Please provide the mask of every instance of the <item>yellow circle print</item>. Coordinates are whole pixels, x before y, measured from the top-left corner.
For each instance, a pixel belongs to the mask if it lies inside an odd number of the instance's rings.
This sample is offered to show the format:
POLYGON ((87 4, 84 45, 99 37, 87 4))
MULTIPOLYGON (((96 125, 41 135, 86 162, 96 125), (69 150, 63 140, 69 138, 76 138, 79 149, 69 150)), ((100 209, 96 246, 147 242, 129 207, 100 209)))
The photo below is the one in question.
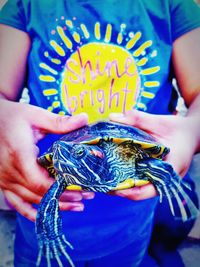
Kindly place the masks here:
POLYGON ((66 109, 73 115, 83 112, 88 112, 90 122, 105 119, 107 118, 110 112, 123 112, 132 108, 136 101, 140 86, 140 80, 136 65, 132 56, 128 51, 117 45, 101 43, 96 42, 83 45, 74 52, 66 62, 63 74, 61 88, 61 100, 66 109))

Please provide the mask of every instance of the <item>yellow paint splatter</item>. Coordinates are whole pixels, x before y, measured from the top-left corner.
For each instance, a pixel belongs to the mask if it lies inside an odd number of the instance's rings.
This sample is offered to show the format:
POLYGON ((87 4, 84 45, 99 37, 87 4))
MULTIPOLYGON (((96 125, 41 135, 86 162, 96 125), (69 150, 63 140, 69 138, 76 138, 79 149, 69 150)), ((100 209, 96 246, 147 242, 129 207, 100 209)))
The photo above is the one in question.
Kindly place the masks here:
POLYGON ((156 73, 160 70, 160 67, 159 66, 155 66, 157 67, 148 68, 141 71, 141 74, 144 75, 150 75, 156 73))
POLYGON ((62 64, 61 63, 61 60, 52 58, 51 61, 52 62, 58 65, 62 64))
POLYGON ((137 66, 143 66, 148 62, 148 58, 144 57, 146 58, 143 58, 139 61, 137 62, 137 66))
POLYGON ((138 57, 144 52, 146 51, 144 50, 152 45, 152 41, 148 41, 144 43, 132 54, 136 57, 138 57))
POLYGON ((52 73, 52 74, 57 75, 58 73, 58 72, 46 64, 44 63, 40 63, 40 65, 39 66, 44 69, 52 73))
POLYGON ((58 26, 57 29, 58 33, 63 41, 67 48, 70 49, 72 48, 72 44, 71 40, 67 37, 62 27, 58 26))
POLYGON ((144 86, 147 87, 156 87, 160 86, 160 83, 157 81, 146 81, 148 82, 144 82, 144 86))
POLYGON ((52 108, 51 106, 46 109, 51 112, 53 111, 53 106, 52 108))
POLYGON ((126 49, 128 50, 132 49, 137 42, 141 37, 141 32, 137 32, 134 36, 126 45, 126 49))
POLYGON ((155 94, 148 92, 144 92, 146 91, 142 92, 142 94, 141 95, 146 98, 153 99, 155 96, 155 94))
POLYGON ((61 115, 65 115, 65 112, 63 111, 61 111, 57 114, 61 115))
POLYGON ((95 30, 95 35, 96 39, 100 40, 101 36, 100 29, 100 23, 97 22, 95 25, 95 29, 94 32, 95 30))
POLYGON ((145 104, 140 102, 140 103, 137 104, 137 107, 142 109, 146 109, 146 105, 145 104))
POLYGON ((41 81, 48 82, 55 82, 56 80, 53 76, 47 75, 40 75, 39 77, 41 81))
POLYGON ((117 43, 120 44, 122 43, 123 39, 123 34, 121 33, 119 33, 117 39, 117 43))
POLYGON ((60 102, 58 101, 54 101, 52 104, 53 107, 56 108, 60 106, 60 102))
POLYGON ((49 42, 51 43, 50 44, 54 49, 57 53, 58 54, 61 56, 65 56, 65 52, 63 48, 58 44, 57 43, 57 42, 53 40, 49 42))
POLYGON ((88 33, 87 27, 83 24, 80 25, 80 26, 83 32, 86 39, 88 39, 90 36, 89 31, 88 33))
POLYGON ((51 88, 43 90, 43 94, 46 96, 57 95, 58 94, 58 90, 53 88, 51 88))
POLYGON ((112 25, 110 24, 108 24, 106 30, 105 39, 104 39, 106 43, 109 43, 111 38, 112 32, 112 25))
POLYGON ((80 43, 80 35, 76 32, 74 32, 73 35, 74 40, 78 43, 80 43))
POLYGON ((65 22, 68 27, 73 28, 73 24, 71 20, 66 20, 66 22, 65 22))

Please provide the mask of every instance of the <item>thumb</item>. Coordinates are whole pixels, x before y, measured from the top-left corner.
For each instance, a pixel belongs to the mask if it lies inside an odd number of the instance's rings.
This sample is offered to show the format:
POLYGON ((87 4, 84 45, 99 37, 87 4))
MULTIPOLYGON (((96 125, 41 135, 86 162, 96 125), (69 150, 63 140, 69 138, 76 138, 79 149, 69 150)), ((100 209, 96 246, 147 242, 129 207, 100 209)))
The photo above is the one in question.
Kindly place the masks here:
POLYGON ((81 113, 77 115, 73 116, 65 116, 52 113, 42 108, 30 106, 30 110, 27 112, 27 116, 29 117, 33 127, 39 128, 39 129, 44 131, 45 132, 61 134, 64 133, 69 132, 76 129, 81 127, 87 124, 88 120, 88 115, 85 113, 81 113))
POLYGON ((110 120, 113 121, 125 124, 134 126, 150 133, 152 132, 152 130, 153 128, 155 132, 160 126, 160 122, 159 115, 151 114, 136 110, 132 110, 124 113, 111 113, 109 116, 110 120))

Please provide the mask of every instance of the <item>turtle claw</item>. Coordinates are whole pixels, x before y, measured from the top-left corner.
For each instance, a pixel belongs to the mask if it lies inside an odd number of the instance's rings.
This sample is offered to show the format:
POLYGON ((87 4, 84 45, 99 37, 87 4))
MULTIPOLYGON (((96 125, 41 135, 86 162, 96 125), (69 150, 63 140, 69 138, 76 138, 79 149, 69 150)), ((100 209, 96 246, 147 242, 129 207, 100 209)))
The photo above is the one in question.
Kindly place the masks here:
POLYGON ((48 267, 51 267, 51 259, 55 258, 57 262, 59 267, 63 267, 63 265, 60 259, 60 255, 64 255, 71 267, 75 267, 75 266, 71 258, 67 252, 66 251, 66 245, 73 249, 73 247, 66 239, 64 235, 60 236, 59 236, 52 240, 48 240, 44 238, 39 240, 39 251, 36 266, 39 267, 41 262, 42 256, 44 255, 46 259, 48 267))
POLYGON ((71 267, 75 267, 70 257, 66 251, 67 246, 73 249, 73 247, 66 239, 62 232, 62 223, 61 216, 59 208, 58 200, 63 191, 65 190, 66 184, 65 180, 62 177, 58 176, 58 180, 56 180, 49 190, 44 196, 39 206, 36 221, 36 231, 38 242, 39 247, 39 251, 36 266, 40 266, 42 255, 46 258, 48 267, 51 267, 51 259, 56 259, 59 267, 63 267, 60 257, 62 254, 67 259, 71 267))
POLYGON ((174 197, 175 197, 179 207, 182 218, 183 221, 187 221, 187 220, 196 218, 199 214, 199 211, 193 202, 188 195, 184 190, 182 186, 185 186, 187 189, 192 190, 192 188, 186 182, 181 180, 182 187, 180 184, 181 183, 176 180, 173 180, 172 182, 175 186, 171 188, 172 193, 174 197), (177 192, 176 190, 177 188, 177 192))
MULTIPOLYGON (((49 247, 49 244, 46 244, 46 251, 45 255, 47 263, 47 267, 51 267, 51 262, 52 254, 49 247)), ((41 262, 44 249, 44 244, 40 244, 40 246, 37 260, 36 265, 38 267, 39 267, 41 262)))
POLYGON ((138 167, 137 174, 139 178, 148 180, 152 182, 156 188, 160 196, 160 202, 162 202, 163 195, 167 198, 168 202, 171 212, 176 219, 180 219, 184 222, 195 218, 198 216, 199 212, 197 208, 193 202, 184 190, 184 185, 188 189, 192 190, 189 185, 183 181, 173 169, 169 163, 157 159, 149 158, 148 159, 144 159, 138 162, 138 167), (174 202, 171 200, 174 196, 177 206, 178 204, 179 211, 174 209, 174 202), (177 211, 181 215, 177 217, 177 211))

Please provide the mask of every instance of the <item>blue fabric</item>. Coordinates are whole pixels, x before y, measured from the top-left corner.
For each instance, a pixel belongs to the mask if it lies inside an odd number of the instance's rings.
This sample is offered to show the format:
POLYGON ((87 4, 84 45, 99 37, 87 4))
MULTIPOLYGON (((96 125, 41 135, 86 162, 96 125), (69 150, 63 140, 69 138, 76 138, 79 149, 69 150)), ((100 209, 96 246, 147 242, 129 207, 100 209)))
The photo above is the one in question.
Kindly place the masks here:
MULTIPOLYGON (((79 259, 74 261, 75 266, 78 267, 108 267, 112 266, 119 267, 135 267, 139 266, 145 250, 146 249, 146 245, 144 244, 143 248, 139 246, 138 247, 137 241, 138 242, 136 239, 135 241, 124 248, 116 252, 103 257, 99 257, 95 259, 87 260, 81 260, 79 259)), ((31 258, 27 255, 25 259, 18 251, 15 254, 15 267, 35 267, 35 261, 32 261, 32 253, 30 254, 31 258)), ((146 259, 144 267, 157 267, 157 266, 154 260, 149 257, 146 259)), ((64 259, 63 258, 63 263, 65 267, 70 267, 69 263, 64 259)), ((46 262, 44 258, 41 264, 41 267, 46 267, 46 262)), ((57 263, 54 259, 51 265, 55 267, 59 265, 57 263)), ((26 242, 25 240, 21 240, 21 241, 26 242)), ((17 233, 19 233, 18 230, 17 233)))
MULTIPOLYGON (((110 111, 121 112, 133 108, 156 114, 168 114, 171 100, 172 90, 171 79, 173 72, 171 68, 171 62, 172 44, 177 38, 200 25, 200 11, 192 0, 151 0, 108 0, 104 1, 80 0, 59 1, 49 0, 13 0, 6 3, 0 13, 0 23, 6 24, 28 33, 33 41, 28 60, 28 77, 27 82, 32 104, 43 107, 53 112, 61 114, 75 114, 86 110, 93 120, 106 118, 110 111)), ((75 250, 70 252, 74 260, 88 260, 109 255, 122 249, 132 243, 137 244, 132 257, 138 259, 138 250, 142 259, 149 242, 157 198, 136 202, 121 198, 98 194, 95 199, 86 203, 86 208, 83 213, 63 212, 63 226, 67 239, 74 245, 75 250)), ((37 255, 37 243, 35 237, 34 224, 23 217, 19 215, 16 242, 16 249, 18 254, 34 262, 37 255)), ((57 136, 49 135, 39 143, 40 152, 43 153, 57 136)))
POLYGON ((193 0, 168 0, 162 1, 136 0, 116 1, 112 0, 100 1, 62 1, 56 2, 52 0, 33 1, 27 0, 14 0, 7 3, 2 10, 0 18, 0 23, 4 23, 28 32, 33 42, 29 60, 29 72, 28 87, 31 92, 32 98, 31 102, 57 113, 70 113, 74 114, 95 107, 99 118, 106 114, 105 108, 109 104, 109 111, 115 110, 118 104, 118 111, 125 109, 130 109, 130 100, 134 107, 153 113, 169 113, 169 104, 172 92, 171 79, 171 54, 173 41, 181 35, 195 28, 200 26, 200 11, 193 0), (128 55, 132 57, 137 67, 137 75, 130 81, 130 74, 134 73, 129 59, 118 73, 127 72, 124 76, 117 79, 113 69, 110 78, 104 68, 106 63, 105 58, 110 56, 114 48, 117 54, 116 58, 122 64, 119 58, 125 56, 125 50, 128 51, 128 55), (87 63, 86 69, 89 73, 89 62, 92 63, 91 80, 87 77, 85 82, 83 72, 81 75, 81 67, 87 63), (99 67, 100 73, 106 72, 101 77, 95 77, 94 73, 99 67), (96 53, 92 54, 91 44, 97 44, 96 53), (112 28, 108 38, 106 34, 108 24, 112 28), (135 36, 135 42, 127 48, 128 42, 135 36), (110 92, 111 99, 107 92, 112 86, 117 90, 110 92), (118 35, 122 33, 122 41, 118 40, 118 35), (100 34, 96 28, 99 22, 100 34), (76 58, 78 48, 80 58, 76 58), (103 55, 104 48, 109 51, 103 55), (96 54, 97 61, 92 61, 96 54), (83 58, 84 51, 88 55, 83 58))
MULTIPOLYGON (((155 207, 157 203, 157 198, 141 201, 136 203, 129 200, 102 194, 96 194, 95 199, 86 203, 86 207, 84 213, 67 212, 63 212, 63 228, 67 239, 74 246, 74 250, 67 249, 74 260, 88 260, 100 257, 103 257, 122 249, 131 243, 137 243, 137 248, 133 253, 137 259, 138 250, 145 252, 146 247, 151 235, 152 224, 155 207), (145 209, 147 212, 140 212, 145 209)), ((36 249, 37 245, 36 237, 33 230, 34 224, 18 214, 19 232, 21 233, 16 236, 17 251, 18 251, 33 261, 36 259, 38 253, 36 249)))

